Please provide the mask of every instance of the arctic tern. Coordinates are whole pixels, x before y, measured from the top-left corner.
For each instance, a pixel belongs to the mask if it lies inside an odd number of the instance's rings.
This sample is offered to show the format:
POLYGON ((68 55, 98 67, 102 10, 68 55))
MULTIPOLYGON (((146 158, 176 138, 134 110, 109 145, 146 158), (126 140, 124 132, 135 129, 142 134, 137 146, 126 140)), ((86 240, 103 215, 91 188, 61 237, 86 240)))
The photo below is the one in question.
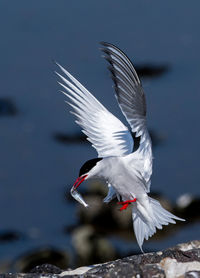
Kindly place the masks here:
POLYGON ((152 170, 152 145, 146 124, 146 105, 144 92, 141 83, 132 63, 126 55, 118 48, 110 43, 102 42, 104 57, 109 63, 109 69, 112 75, 117 101, 122 112, 130 126, 131 131, 117 118, 104 107, 90 92, 65 69, 60 64, 56 63, 62 72, 64 76, 56 72, 62 82, 58 82, 65 91, 61 91, 68 97, 69 101, 65 101, 74 109, 70 112, 75 115, 77 124, 81 126, 88 139, 96 150, 98 154, 98 158, 89 160, 81 167, 79 175, 72 188, 71 193, 74 198, 84 206, 88 208, 88 205, 77 191, 77 189, 82 182, 93 178, 100 178, 105 180, 108 185, 108 193, 103 202, 108 202, 117 197, 122 210, 126 209, 129 205, 132 205, 132 216, 135 235, 139 246, 143 253, 142 247, 144 239, 148 240, 156 231, 156 229, 162 229, 162 226, 171 223, 176 224, 175 220, 185 221, 164 209, 158 201, 148 196, 150 190, 152 170), (139 137, 140 141, 138 149, 134 152, 134 142, 131 132, 135 134, 135 137, 139 137))

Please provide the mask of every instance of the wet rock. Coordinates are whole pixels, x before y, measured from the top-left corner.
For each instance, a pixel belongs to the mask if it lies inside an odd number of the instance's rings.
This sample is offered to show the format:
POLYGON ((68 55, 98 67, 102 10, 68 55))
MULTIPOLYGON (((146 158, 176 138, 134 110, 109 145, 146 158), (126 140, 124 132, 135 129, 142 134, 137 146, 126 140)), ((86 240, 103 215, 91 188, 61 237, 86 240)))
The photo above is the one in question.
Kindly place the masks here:
MULTIPOLYGON (((62 251, 55 248, 49 247, 43 247, 29 252, 25 254, 19 258, 17 260, 14 264, 13 268, 20 272, 28 272, 32 271, 35 267, 35 266, 43 264, 47 266, 50 264, 55 265, 59 268, 64 269, 68 266, 69 258, 66 253, 62 251)), ((50 271, 50 266, 49 269, 50 271)))
POLYGON ((123 259, 97 266, 91 269, 85 273, 84 277, 124 277, 164 277, 168 278, 175 277, 189 277, 187 275, 193 275, 195 274, 190 272, 195 272, 198 274, 200 267, 200 258, 199 254, 200 250, 200 241, 193 241, 183 245, 181 244, 176 246, 172 248, 167 249, 161 252, 144 254, 131 256, 123 259), (189 249, 185 251, 185 247, 187 245, 189 249))
POLYGON ((40 274, 26 273, 28 274, 21 273, 11 274, 13 273, 9 273, 5 274, 0 274, 0 278, 49 278, 47 277, 51 278, 49 277, 55 278, 59 278, 59 275, 53 274, 48 274, 42 275, 44 274, 40 274))
POLYGON ((12 230, 7 230, 5 231, 0 231, 0 243, 3 243, 16 241, 22 239, 24 237, 20 232, 12 230))
MULTIPOLYGON (((101 264, 77 268, 77 269, 65 271, 59 274, 45 274, 45 277, 49 277, 56 278, 60 277, 65 278, 69 277, 86 278, 112 278, 116 277, 121 278, 137 278, 141 277, 146 278, 154 277, 171 278, 192 278, 196 278, 200 277, 200 241, 191 241, 191 242, 180 244, 176 246, 162 251, 130 256, 125 258, 101 264)), ((27 274, 1 274, 0 278, 15 278, 19 277, 28 278, 39 278, 44 277, 44 274, 29 273, 27 274)))
POLYGON ((199 197, 195 197, 191 194, 187 193, 182 195, 177 199, 176 204, 175 210, 180 216, 181 217, 186 218, 187 220, 191 222, 192 221, 199 220, 200 218, 200 213, 199 215, 200 207, 200 199, 199 197))
POLYGON ((200 271, 189 271, 185 273, 185 278, 200 278, 200 271))
POLYGON ((112 205, 111 207, 107 204, 103 203, 103 201, 101 197, 97 195, 89 195, 84 198, 89 205, 89 206, 88 210, 83 207, 79 206, 78 209, 78 217, 79 215, 80 224, 90 224, 90 223, 94 226, 98 228, 96 229, 103 227, 101 226, 106 226, 106 229, 109 229, 113 225, 116 226, 116 222, 115 224, 113 222, 114 220, 112 216, 112 209, 111 211, 112 205))
POLYGON ((0 98, 0 116, 15 116, 17 113, 18 112, 16 107, 14 103, 11 99, 7 98, 0 98))
POLYGON ((108 261, 108 260, 112 260, 117 258, 117 253, 115 249, 109 241, 101 236, 100 234, 96 233, 95 229, 91 226, 89 225, 85 225, 79 228, 78 228, 73 231, 72 236, 73 245, 76 251, 77 256, 77 260, 76 265, 85 265, 108 261))
POLYGON ((37 266, 33 268, 30 272, 30 273, 45 274, 50 273, 55 274, 59 274, 64 271, 62 270, 58 267, 54 265, 50 264, 43 264, 38 266, 37 266))
POLYGON ((151 77, 149 78, 157 77, 162 75, 168 71, 169 71, 169 66, 165 64, 158 65, 148 64, 139 65, 136 65, 135 67, 136 71, 140 78, 141 77, 151 77))
POLYGON ((71 134, 59 133, 55 133, 53 136, 54 140, 56 140, 56 141, 64 144, 68 143, 66 144, 84 143, 89 143, 86 138, 87 138, 84 134, 80 132, 81 133, 71 134))

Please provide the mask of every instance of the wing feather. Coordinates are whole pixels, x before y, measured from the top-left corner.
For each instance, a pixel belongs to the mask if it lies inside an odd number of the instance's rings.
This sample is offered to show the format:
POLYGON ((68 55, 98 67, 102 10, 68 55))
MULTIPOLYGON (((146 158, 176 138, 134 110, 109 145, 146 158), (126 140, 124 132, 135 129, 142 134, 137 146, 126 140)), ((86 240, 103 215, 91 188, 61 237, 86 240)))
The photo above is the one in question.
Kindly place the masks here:
POLYGON ((65 101, 74 109, 70 112, 77 118, 76 123, 80 125, 84 134, 86 134, 88 140, 97 151, 99 157, 118 156, 122 156, 127 155, 131 153, 133 149, 133 140, 131 135, 127 127, 101 104, 89 91, 66 70, 60 65, 56 63, 57 65, 64 74, 64 76, 56 72, 57 76, 61 79, 62 82, 58 82, 64 90, 62 93, 65 94, 69 101, 65 101))
POLYGON ((102 42, 103 47, 102 51, 106 54, 105 58, 110 64, 108 68, 112 74, 112 78, 114 82, 116 95, 117 100, 122 112, 127 120, 131 127, 132 132, 134 132, 136 137, 140 137, 140 144, 138 150, 130 156, 130 163, 135 163, 135 159, 136 155, 142 162, 141 169, 138 169, 142 172, 143 177, 146 181, 146 190, 149 191, 150 187, 150 180, 152 173, 152 151, 151 140, 146 127, 146 104, 144 92, 141 83, 132 63, 129 59, 120 49, 113 45, 105 42, 102 42))
POLYGON ((114 80, 116 95, 117 99, 122 112, 131 126, 132 132, 136 133, 136 136, 140 136, 142 135, 137 133, 138 129, 138 124, 139 122, 145 131, 146 127, 145 123, 146 121, 146 104, 144 92, 141 83, 133 66, 131 62, 125 54, 119 49, 115 46, 111 44, 103 42, 104 43, 100 43, 105 47, 101 50, 107 55, 106 60, 110 63, 109 70, 111 71, 113 82, 114 80), (132 116, 129 116, 132 108, 132 116), (137 118, 133 117, 137 114, 137 118))

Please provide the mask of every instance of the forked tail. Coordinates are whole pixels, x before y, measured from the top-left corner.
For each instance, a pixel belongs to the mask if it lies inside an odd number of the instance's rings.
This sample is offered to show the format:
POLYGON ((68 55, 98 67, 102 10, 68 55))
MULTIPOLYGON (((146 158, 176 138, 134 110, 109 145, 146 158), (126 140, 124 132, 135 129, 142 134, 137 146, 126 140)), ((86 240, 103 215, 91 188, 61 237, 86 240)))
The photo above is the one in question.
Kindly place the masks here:
POLYGON ((148 240, 148 238, 152 236, 156 232, 156 228, 161 230, 163 225, 168 225, 169 223, 176 224, 175 220, 185 221, 185 220, 176 216, 164 209, 158 201, 149 197, 149 209, 147 213, 148 215, 148 221, 142 212, 137 206, 133 206, 132 212, 133 224, 135 235, 139 246, 142 252, 143 252, 142 247, 144 239, 148 240))

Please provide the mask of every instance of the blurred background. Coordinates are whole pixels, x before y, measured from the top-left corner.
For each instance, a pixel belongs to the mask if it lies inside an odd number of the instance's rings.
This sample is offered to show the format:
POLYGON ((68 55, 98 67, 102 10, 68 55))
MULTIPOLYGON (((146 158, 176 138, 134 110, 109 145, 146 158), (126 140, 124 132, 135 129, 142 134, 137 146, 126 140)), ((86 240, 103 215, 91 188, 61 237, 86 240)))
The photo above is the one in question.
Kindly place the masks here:
POLYGON ((65 268, 106 261, 140 252, 134 237, 130 210, 120 212, 115 200, 111 204, 103 205, 102 200, 106 194, 106 187, 98 182, 82 184, 82 191, 86 200, 91 204, 91 208, 86 210, 70 197, 68 192, 77 176, 80 167, 85 161, 96 157, 96 152, 86 141, 64 101, 65 97, 58 92, 57 78, 53 72, 57 69, 52 60, 58 61, 92 92, 109 110, 126 123, 115 100, 112 85, 106 62, 101 57, 99 41, 105 41, 115 44, 125 52, 133 62, 142 81, 147 100, 148 124, 153 141, 154 167, 151 190, 154 196, 168 209, 179 216, 187 219, 186 223, 179 223, 166 228, 144 244, 144 251, 160 250, 179 243, 199 238, 200 225, 199 216, 200 203, 199 198, 199 181, 200 93, 199 89, 200 55, 199 16, 200 2, 196 0, 190 2, 186 1, 134 0, 120 1, 66 0, 30 1, 24 0, 12 1, 0 0, 0 32, 1 36, 0 51, 0 158, 0 272, 15 271, 28 271, 36 265, 47 262, 65 268))

